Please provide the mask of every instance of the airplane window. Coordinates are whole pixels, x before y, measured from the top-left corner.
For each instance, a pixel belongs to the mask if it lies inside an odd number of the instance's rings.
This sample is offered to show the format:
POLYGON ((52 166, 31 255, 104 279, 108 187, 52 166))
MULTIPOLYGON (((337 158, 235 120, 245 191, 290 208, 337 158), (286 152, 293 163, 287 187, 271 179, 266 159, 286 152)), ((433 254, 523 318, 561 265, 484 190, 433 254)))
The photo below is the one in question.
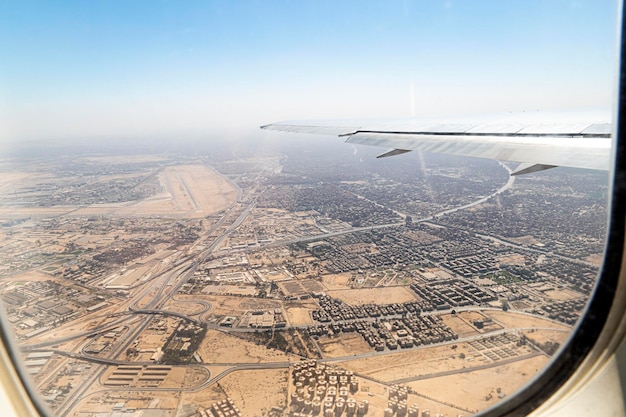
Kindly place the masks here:
POLYGON ((581 362, 579 324, 587 311, 598 308, 596 281, 604 258, 609 211, 612 119, 616 57, 617 2, 530 1, 518 2, 296 2, 84 3, 8 2, 0 4, 0 284, 3 330, 10 329, 18 365, 42 413, 53 416, 101 417, 246 416, 378 416, 393 417, 468 416, 514 402, 520 388, 536 392, 568 376, 555 370, 581 362))

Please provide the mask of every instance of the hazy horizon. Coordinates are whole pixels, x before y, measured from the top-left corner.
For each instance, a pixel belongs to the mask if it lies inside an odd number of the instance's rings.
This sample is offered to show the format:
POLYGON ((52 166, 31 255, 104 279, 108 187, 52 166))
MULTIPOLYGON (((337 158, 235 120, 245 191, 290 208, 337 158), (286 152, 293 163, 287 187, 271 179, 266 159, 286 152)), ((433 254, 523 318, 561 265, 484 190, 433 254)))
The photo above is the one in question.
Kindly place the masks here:
POLYGON ((404 2, 256 2, 233 3, 216 1, 173 4, 105 2, 51 4, 43 2, 11 2, 0 4, 0 58, 4 62, 0 72, 0 143, 34 140, 97 138, 154 138, 203 137, 222 134, 231 138, 254 136, 259 125, 285 119, 356 118, 397 118, 426 115, 462 114, 607 107, 612 103, 616 44, 616 2, 482 2, 462 3, 447 1, 435 3, 404 2))

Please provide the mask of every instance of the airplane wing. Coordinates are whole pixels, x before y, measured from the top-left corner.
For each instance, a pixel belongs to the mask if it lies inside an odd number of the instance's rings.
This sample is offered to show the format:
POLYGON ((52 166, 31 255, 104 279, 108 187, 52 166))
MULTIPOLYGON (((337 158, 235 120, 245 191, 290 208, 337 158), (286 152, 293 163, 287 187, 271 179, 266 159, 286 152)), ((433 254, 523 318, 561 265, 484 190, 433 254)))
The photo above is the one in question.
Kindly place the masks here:
POLYGON ((509 161, 520 162, 519 166, 513 174, 517 175, 562 166, 602 170, 608 170, 610 162, 612 124, 605 119, 583 120, 570 117, 561 121, 531 120, 510 118, 483 122, 452 122, 411 120, 407 121, 289 121, 270 124, 260 127, 263 129, 302 133, 333 135, 346 138, 349 143, 392 148, 378 157, 391 156, 415 150, 456 155, 478 157, 509 161))

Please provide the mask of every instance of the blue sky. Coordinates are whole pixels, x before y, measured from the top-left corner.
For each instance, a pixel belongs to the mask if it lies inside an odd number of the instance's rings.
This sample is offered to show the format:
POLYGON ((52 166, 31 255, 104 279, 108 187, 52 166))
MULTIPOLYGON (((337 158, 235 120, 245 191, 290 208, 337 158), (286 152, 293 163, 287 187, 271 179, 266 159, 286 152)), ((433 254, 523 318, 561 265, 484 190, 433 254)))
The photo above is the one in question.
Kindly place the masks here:
POLYGON ((226 132, 233 135, 252 135, 258 125, 282 119, 388 117, 607 107, 613 95, 617 1, 486 1, 194 1, 176 2, 136 1, 68 1, 60 2, 0 1, 0 125, 0 142, 42 139, 124 137, 185 137, 226 132))

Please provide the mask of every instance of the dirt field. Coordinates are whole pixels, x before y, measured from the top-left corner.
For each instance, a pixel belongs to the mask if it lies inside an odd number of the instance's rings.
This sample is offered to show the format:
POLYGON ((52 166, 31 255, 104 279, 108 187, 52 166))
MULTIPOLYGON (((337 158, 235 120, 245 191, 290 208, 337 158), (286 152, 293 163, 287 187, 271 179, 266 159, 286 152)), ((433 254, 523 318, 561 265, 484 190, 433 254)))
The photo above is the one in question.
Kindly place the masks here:
POLYGON ((24 273, 3 278, 3 282, 9 282, 32 281, 48 281, 61 282, 61 281, 47 274, 39 271, 33 270, 24 273))
POLYGON ((267 416, 270 409, 275 406, 281 407, 285 407, 287 403, 287 382, 288 372, 285 368, 275 370, 239 371, 231 374, 222 379, 219 383, 222 388, 240 410, 245 417, 256 417, 267 416))
POLYGON ((534 331, 530 331, 524 332, 525 335, 537 343, 556 342, 560 344, 564 343, 570 335, 570 331, 548 330, 536 330, 534 331))
POLYGON ((487 318, 482 312, 476 311, 465 311, 457 313, 457 318, 465 322, 469 326, 475 329, 477 332, 482 333, 502 329, 502 326, 496 322, 486 323, 484 325, 481 329, 478 329, 473 323, 478 320, 484 320, 487 318))
POLYGON ((325 336, 320 338, 317 342, 324 355, 325 358, 330 358, 354 355, 369 352, 372 350, 370 347, 360 335, 352 333, 353 334, 343 334, 339 336, 331 338, 325 336))
POLYGON ((497 258, 498 262, 502 265, 525 265, 525 257, 522 255, 516 254, 512 254, 514 255, 502 256, 501 256, 497 258))
POLYGON ((456 315, 447 314, 439 316, 445 324, 458 334, 460 338, 479 334, 479 332, 473 327, 456 315))
POLYGON ((290 325, 314 324, 314 322, 311 316, 311 311, 318 309, 318 307, 314 305, 303 307, 298 307, 286 308, 287 318, 290 325))
POLYGON ((205 338, 198 351, 200 355, 205 363, 253 363, 285 361, 298 361, 299 357, 293 355, 289 355, 281 351, 267 348, 228 334, 214 330, 208 330, 205 338))
POLYGON ((382 381, 387 382, 439 372, 463 368, 466 364, 466 360, 459 357, 461 353, 468 357, 476 351, 465 343, 458 343, 456 350, 450 345, 424 349, 418 349, 380 356, 376 356, 340 363, 344 368, 367 375, 382 381))
POLYGON ((350 305, 376 304, 380 305, 396 303, 401 303, 411 301, 415 301, 416 299, 408 288, 399 286, 395 287, 370 288, 349 290, 340 290, 328 291, 327 294, 332 297, 340 299, 350 305))
POLYGON ((593 264, 597 266, 601 266, 604 258, 604 254, 594 254, 585 258, 584 260, 593 264))
MULTIPOLYGON (((227 398, 227 396, 222 388, 220 384, 214 384, 204 389, 196 392, 186 392, 182 394, 182 402, 186 404, 194 404, 200 409, 208 409, 212 404, 227 398)), ((216 375, 220 373, 221 369, 211 368, 212 375, 216 375)))
POLYGON ((545 291, 545 296, 553 300, 560 301, 575 299, 582 298, 584 294, 581 294, 575 291, 567 289, 560 289, 562 290, 545 291))
POLYGON ((524 314, 512 312, 506 312, 495 310, 486 310, 482 312, 487 316, 490 317, 495 321, 503 325, 507 328, 544 327, 542 328, 563 329, 571 329, 571 327, 564 324, 557 323, 553 321, 531 316, 524 314))
POLYGON ((272 300, 254 299, 241 297, 223 296, 219 296, 215 295, 211 296, 205 296, 198 294, 190 296, 178 296, 177 299, 182 300, 205 300, 210 302, 212 306, 212 312, 216 315, 241 315, 244 311, 281 308, 282 304, 278 301, 272 300))
POLYGON ((350 287, 347 285, 350 278, 350 274, 333 274, 331 275, 326 275, 322 277, 322 281, 324 286, 328 290, 346 289, 350 287))
POLYGON ((492 405, 498 401, 498 394, 497 390, 499 387, 503 395, 509 396, 522 386, 548 363, 549 359, 544 356, 539 356, 495 367, 435 378, 431 378, 413 382, 407 384, 419 394, 463 408, 478 411, 492 405))

